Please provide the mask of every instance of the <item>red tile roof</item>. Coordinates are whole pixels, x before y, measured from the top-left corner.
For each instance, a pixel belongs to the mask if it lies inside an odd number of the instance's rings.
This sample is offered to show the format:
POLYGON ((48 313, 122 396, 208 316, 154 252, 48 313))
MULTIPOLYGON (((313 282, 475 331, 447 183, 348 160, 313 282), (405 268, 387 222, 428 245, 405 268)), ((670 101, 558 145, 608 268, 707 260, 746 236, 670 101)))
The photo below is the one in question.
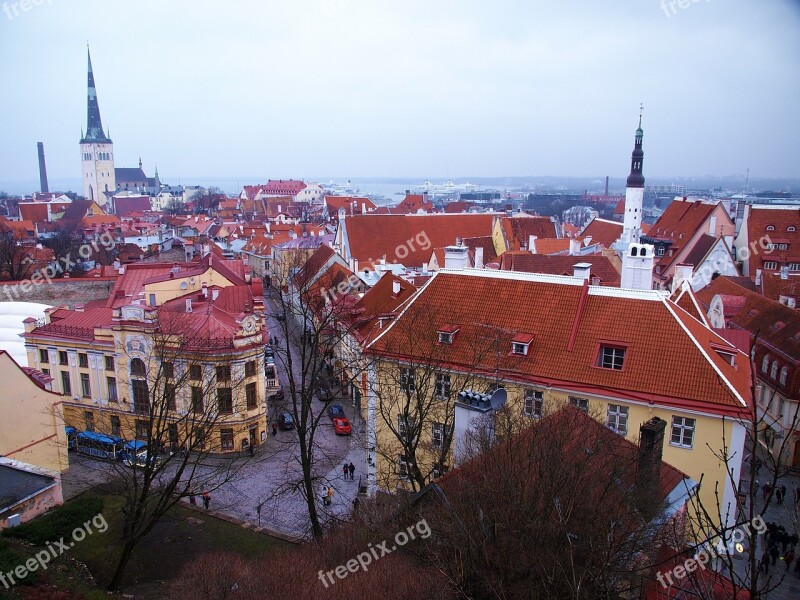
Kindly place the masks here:
POLYGON ((599 243, 608 248, 622 235, 623 224, 599 218, 595 218, 581 231, 580 236, 585 240, 590 238, 590 243, 599 243))
POLYGON ((419 267, 430 258, 432 249, 455 244, 457 238, 467 238, 491 236, 494 214, 466 214, 380 215, 374 213, 366 215, 357 215, 349 216, 338 226, 346 228, 346 252, 361 262, 372 262, 384 257, 389 262, 396 262, 412 267, 419 267))
POLYGON ((651 229, 650 236, 661 239, 671 239, 677 241, 681 239, 688 241, 707 220, 717 207, 718 203, 705 203, 700 201, 674 200, 669 204, 667 208, 651 229))
POLYGON ((411 194, 407 193, 404 199, 397 205, 391 209, 392 214, 411 214, 416 213, 421 210, 427 213, 433 212, 433 205, 430 201, 426 201, 424 196, 421 194, 411 194))
POLYGON ((34 222, 48 222, 48 209, 47 211, 48 204, 43 202, 37 202, 35 203, 20 203, 19 208, 20 220, 28 220, 34 222))
POLYGON ((800 207, 768 207, 755 205, 750 207, 747 222, 747 231, 749 243, 758 242, 763 236, 768 236, 773 243, 786 243, 789 247, 785 250, 778 250, 766 251, 758 246, 759 254, 750 257, 751 264, 749 270, 750 276, 754 278, 756 268, 763 268, 764 262, 773 261, 778 263, 778 267, 790 263, 800 263, 800 207), (794 231, 789 230, 794 227, 794 231))
POLYGON ((590 277, 598 277, 601 285, 619 287, 621 279, 620 273, 616 270, 613 264, 607 257, 600 255, 578 256, 547 256, 539 254, 534 255, 526 251, 506 252, 501 257, 500 267, 502 270, 570 276, 574 274, 574 265, 580 263, 591 263, 590 277))
POLYGON ((150 211, 151 207, 150 198, 147 196, 135 196, 131 197, 113 197, 113 205, 117 216, 124 217, 136 212, 143 212, 150 211))
POLYGON ((338 211, 343 208, 348 215, 357 214, 362 214, 364 205, 366 208, 366 212, 371 212, 377 208, 375 204, 367 197, 339 196, 334 196, 326 195, 324 200, 328 211, 329 217, 334 220, 338 220, 338 211))
POLYGON ((509 357, 499 366, 506 377, 542 385, 563 385, 603 393, 611 391, 628 398, 670 406, 679 406, 723 413, 742 410, 749 395, 749 358, 658 292, 623 290, 583 285, 576 278, 489 271, 438 272, 419 292, 394 323, 369 347, 372 352, 403 356, 408 342, 397 322, 429 322, 431 331, 443 323, 456 322, 464 324, 455 343, 434 354, 426 354, 437 340, 429 331, 420 332, 414 348, 415 356, 439 356, 449 367, 494 373, 499 365, 486 353, 486 362, 475 362, 476 348, 487 341, 486 332, 529 333, 537 336, 526 357, 509 357), (599 346, 603 341, 627 347, 623 370, 597 368, 599 346), (729 348, 735 355, 735 367, 711 347, 729 348))
POLYGON ((539 239, 552 238, 559 238, 559 232, 556 225, 549 217, 501 217, 501 223, 505 236, 508 245, 508 249, 514 251, 528 248, 529 240, 529 236, 534 235, 539 239))

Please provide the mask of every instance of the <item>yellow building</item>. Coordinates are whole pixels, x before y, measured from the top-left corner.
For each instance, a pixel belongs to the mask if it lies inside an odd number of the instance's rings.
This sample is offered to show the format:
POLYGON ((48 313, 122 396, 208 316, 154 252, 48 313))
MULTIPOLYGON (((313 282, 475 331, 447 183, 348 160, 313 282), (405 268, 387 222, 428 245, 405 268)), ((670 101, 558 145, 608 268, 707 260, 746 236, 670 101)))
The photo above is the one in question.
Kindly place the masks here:
POLYGON ((751 399, 749 357, 709 329, 691 302, 671 300, 665 293, 592 286, 581 278, 479 270, 451 271, 446 269, 437 273, 365 350, 374 358, 367 401, 369 491, 407 487, 409 469, 417 468, 431 479, 453 465, 463 431, 455 430, 454 405, 460 391, 485 394, 501 387, 507 391, 507 405, 520 424, 569 403, 602 420, 607 426, 636 443, 640 425, 656 416, 668 423, 662 459, 702 484, 698 496, 714 516, 719 508, 724 520, 735 518, 736 500, 732 483, 716 453, 724 454, 738 484, 745 436, 744 418, 751 399), (399 434, 417 436, 415 453, 403 452, 399 434), (714 493, 718 483, 720 503, 714 493))
POLYGON ((52 377, 54 391, 64 395, 64 422, 80 430, 91 430, 128 439, 148 437, 148 429, 163 410, 163 432, 159 443, 165 447, 184 447, 190 431, 203 429, 204 447, 213 452, 238 451, 265 440, 267 428, 266 398, 277 385, 275 379, 266 379, 263 350, 267 336, 263 326, 263 303, 259 279, 250 284, 249 273, 241 261, 229 261, 208 255, 195 264, 134 264, 123 268, 108 300, 75 307, 49 309, 43 322, 27 320, 25 337, 29 364, 52 377))
POLYGON ((50 379, 34 372, 29 375, 4 351, 0 351, 0 376, 3 382, 0 406, 0 455, 52 471, 61 472, 68 468, 68 463, 65 430, 61 414, 61 395, 46 389, 50 379))

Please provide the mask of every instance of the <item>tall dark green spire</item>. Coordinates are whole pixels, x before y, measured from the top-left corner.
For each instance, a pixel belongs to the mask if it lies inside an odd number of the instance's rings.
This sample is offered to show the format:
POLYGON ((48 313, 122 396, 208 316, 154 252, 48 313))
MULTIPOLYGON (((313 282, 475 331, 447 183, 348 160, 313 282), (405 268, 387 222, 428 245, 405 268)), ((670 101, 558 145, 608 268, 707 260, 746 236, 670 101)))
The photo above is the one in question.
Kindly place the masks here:
POLYGON ((111 143, 111 141, 105 134, 103 130, 96 90, 93 74, 90 52, 87 46, 88 64, 88 91, 87 114, 87 128, 85 136, 81 140, 82 142, 97 143, 111 143))

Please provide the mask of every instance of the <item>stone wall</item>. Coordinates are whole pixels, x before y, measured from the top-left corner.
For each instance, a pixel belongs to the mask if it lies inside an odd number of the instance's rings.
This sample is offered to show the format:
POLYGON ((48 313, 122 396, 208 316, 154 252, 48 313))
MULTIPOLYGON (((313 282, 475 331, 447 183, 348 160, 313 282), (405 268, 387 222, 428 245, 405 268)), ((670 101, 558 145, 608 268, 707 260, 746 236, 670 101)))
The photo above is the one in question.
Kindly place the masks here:
POLYGON ((2 314, 2 302, 35 302, 54 306, 67 304, 72 308, 77 303, 84 303, 94 300, 108 299, 116 278, 93 278, 91 279, 60 279, 49 282, 43 281, 37 285, 6 282, 0 282, 0 314, 2 314))

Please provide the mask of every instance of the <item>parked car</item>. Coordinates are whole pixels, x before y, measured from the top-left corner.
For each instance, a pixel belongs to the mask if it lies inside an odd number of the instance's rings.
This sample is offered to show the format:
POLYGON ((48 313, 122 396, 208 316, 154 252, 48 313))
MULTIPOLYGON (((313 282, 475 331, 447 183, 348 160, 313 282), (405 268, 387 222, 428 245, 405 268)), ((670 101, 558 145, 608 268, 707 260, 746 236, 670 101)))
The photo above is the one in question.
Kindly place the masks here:
POLYGON ((278 418, 278 423, 281 430, 292 430, 295 426, 293 418, 291 414, 287 412, 282 412, 278 418))
POLYGON ((351 435, 351 424, 347 418, 334 418, 332 421, 336 435, 351 435))
POLYGON ((328 407, 328 413, 331 419, 341 418, 345 418, 345 414, 342 406, 338 404, 333 404, 328 407))

